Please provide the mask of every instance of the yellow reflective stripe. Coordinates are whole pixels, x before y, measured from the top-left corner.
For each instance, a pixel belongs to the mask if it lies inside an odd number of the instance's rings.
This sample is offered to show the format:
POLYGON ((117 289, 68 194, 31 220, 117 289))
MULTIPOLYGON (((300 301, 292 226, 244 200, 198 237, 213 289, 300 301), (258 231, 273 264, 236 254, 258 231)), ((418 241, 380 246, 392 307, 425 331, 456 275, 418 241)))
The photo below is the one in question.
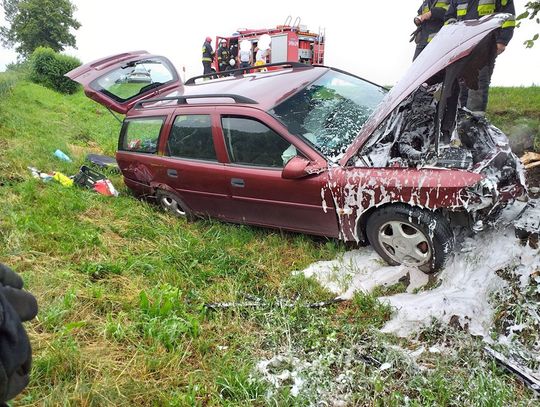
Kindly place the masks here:
POLYGON ((468 3, 464 3, 466 4, 461 4, 457 5, 457 9, 456 14, 458 17, 462 17, 466 15, 467 11, 468 3))
POLYGON ((507 5, 508 1, 509 0, 502 0, 501 3, 502 6, 505 7, 507 5))
POLYGON ((436 3, 435 3, 434 7, 438 8, 442 8, 448 11, 449 5, 447 1, 441 1, 436 3))
POLYGON ((462 10, 457 10, 457 16, 460 17, 465 16, 467 11, 468 10, 464 9, 462 10))
POLYGON ((495 9, 495 0, 480 0, 477 9, 479 16, 483 16, 488 15, 494 13, 495 9))
POLYGON ((503 23, 501 27, 504 28, 511 28, 516 26, 516 23, 514 18, 511 18, 503 23))
POLYGON ((202 61, 212 61, 212 59, 208 57, 204 57, 203 56, 202 61))
POLYGON ((427 6, 426 6, 422 9, 422 14, 424 14, 428 12, 429 11, 429 7, 427 6))
POLYGON ((483 16, 491 14, 495 11, 495 5, 487 4, 489 5, 479 5, 477 11, 478 9, 478 14, 479 16, 483 16))

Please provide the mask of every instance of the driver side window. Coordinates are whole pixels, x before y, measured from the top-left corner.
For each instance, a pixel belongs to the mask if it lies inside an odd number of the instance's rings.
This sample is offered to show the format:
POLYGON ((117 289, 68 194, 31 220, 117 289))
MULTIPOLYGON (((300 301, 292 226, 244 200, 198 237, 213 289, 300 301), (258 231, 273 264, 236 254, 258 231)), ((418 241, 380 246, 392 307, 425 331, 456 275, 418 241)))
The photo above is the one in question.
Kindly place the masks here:
MULTIPOLYGON (((251 118, 235 116, 223 116, 221 120, 225 142, 231 163, 260 167, 283 168, 286 163, 291 157, 291 149, 292 145, 278 134, 264 124, 257 120, 251 118)), ((296 150, 294 155, 297 155, 296 150)))

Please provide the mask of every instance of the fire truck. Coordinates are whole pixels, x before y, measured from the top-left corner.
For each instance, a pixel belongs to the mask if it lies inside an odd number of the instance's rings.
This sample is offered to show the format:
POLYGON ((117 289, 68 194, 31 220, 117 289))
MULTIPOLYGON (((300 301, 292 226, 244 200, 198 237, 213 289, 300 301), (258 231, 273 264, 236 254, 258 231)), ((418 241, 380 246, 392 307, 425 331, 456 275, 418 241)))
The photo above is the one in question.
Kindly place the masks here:
POLYGON ((288 16, 283 25, 279 25, 275 28, 265 29, 251 29, 243 28, 239 29, 229 37, 217 36, 215 45, 216 55, 213 62, 212 67, 214 71, 220 72, 217 51, 222 40, 224 40, 227 46, 231 51, 235 49, 239 50, 241 41, 246 40, 250 41, 252 45, 253 60, 255 60, 255 54, 258 41, 261 35, 268 34, 271 38, 271 50, 269 63, 294 62, 299 62, 309 64, 324 64, 325 30, 319 29, 318 33, 310 32, 305 25, 300 24, 301 20, 298 16, 291 25, 292 17, 288 16))

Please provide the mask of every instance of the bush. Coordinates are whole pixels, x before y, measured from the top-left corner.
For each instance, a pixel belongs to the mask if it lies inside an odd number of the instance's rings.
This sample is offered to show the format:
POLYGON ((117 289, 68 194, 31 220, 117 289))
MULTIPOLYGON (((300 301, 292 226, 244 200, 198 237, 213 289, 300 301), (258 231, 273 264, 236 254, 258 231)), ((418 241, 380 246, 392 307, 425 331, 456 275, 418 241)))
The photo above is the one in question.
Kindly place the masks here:
POLYGON ((31 80, 36 83, 43 85, 59 92, 69 94, 76 92, 78 88, 78 84, 63 75, 82 64, 77 58, 60 54, 49 48, 39 47, 33 53, 31 57, 31 80))

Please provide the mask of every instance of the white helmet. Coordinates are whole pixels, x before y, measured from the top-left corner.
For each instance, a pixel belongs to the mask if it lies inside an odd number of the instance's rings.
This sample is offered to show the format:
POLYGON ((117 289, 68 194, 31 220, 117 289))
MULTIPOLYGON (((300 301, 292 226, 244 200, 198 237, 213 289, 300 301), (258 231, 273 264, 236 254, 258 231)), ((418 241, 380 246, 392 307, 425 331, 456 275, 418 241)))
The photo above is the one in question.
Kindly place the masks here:
POLYGON ((236 63, 235 59, 231 58, 233 59, 230 59, 229 63, 231 67, 234 67, 236 63))

